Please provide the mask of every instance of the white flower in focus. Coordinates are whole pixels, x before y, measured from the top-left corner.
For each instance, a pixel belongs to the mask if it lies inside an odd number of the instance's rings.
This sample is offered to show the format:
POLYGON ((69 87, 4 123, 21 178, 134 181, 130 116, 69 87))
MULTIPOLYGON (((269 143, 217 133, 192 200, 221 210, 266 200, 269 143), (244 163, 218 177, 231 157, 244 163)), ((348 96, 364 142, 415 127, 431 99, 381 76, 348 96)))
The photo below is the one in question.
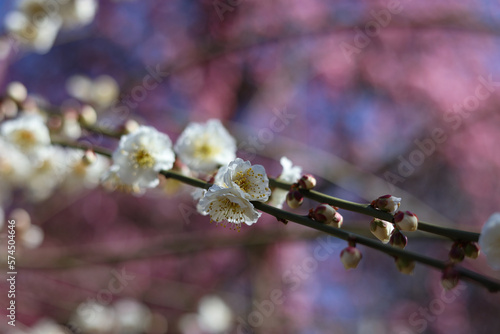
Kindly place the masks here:
POLYGON ((68 172, 64 181, 64 187, 67 191, 72 192, 79 191, 83 188, 91 189, 99 185, 101 177, 109 169, 109 162, 107 158, 97 155, 95 157, 94 161, 90 161, 85 158, 87 152, 77 149, 68 149, 66 155, 66 159, 68 166, 68 172))
POLYGON ((172 150, 172 144, 169 137, 165 134, 159 132, 152 127, 146 126, 142 126, 134 132, 130 134, 122 136, 118 147, 113 154, 112 158, 115 165, 119 166, 117 173, 121 181, 125 184, 148 188, 156 187, 159 183, 158 174, 161 170, 168 170, 172 168, 175 160, 175 156, 172 150))
POLYGON ((218 166, 227 164, 236 158, 236 141, 223 126, 219 120, 211 119, 204 124, 200 123, 190 123, 178 138, 174 148, 179 157, 190 169, 200 172, 209 172, 215 170, 218 166))
MULTIPOLYGON (((298 181, 301 177, 302 173, 302 168, 299 166, 294 166, 291 160, 284 156, 280 159, 280 163, 283 169, 281 175, 277 179, 277 180, 289 183, 294 183, 298 181)), ((273 190, 270 200, 269 200, 268 204, 276 207, 281 209, 284 203, 288 192, 289 191, 277 188, 273 190)))
POLYGON ((200 188, 196 188, 195 190, 191 192, 191 195, 195 201, 199 201, 202 197, 203 198, 207 191, 206 189, 200 188))
POLYGON ((499 270, 500 268, 500 213, 498 212, 492 215, 486 222, 482 228, 481 233, 479 239, 479 245, 486 256, 489 265, 494 269, 499 270))
POLYGON ((204 197, 199 202, 197 208, 200 213, 204 215, 211 215, 211 220, 220 223, 227 222, 233 227, 239 230, 241 223, 252 225, 257 221, 261 214, 260 212, 256 211, 253 205, 243 197, 241 190, 234 188, 225 188, 214 184, 206 193, 204 197))
POLYGON ((6 141, 7 141, 18 148, 25 153, 30 153, 41 147, 50 145, 50 138, 49 131, 42 118, 40 115, 32 114, 25 114, 15 119, 3 122, 0 127, 0 133, 6 141))
POLYGON ((32 156, 32 166, 33 168, 31 174, 27 179, 25 188, 25 192, 29 198, 35 201, 39 201, 47 199, 53 192, 56 187, 61 184, 65 177, 68 170, 68 166, 66 152, 64 149, 54 146, 47 146, 35 151, 32 156))
POLYGON ((244 198, 250 201, 259 201, 263 202, 267 201, 271 193, 269 186, 269 181, 265 170, 262 165, 251 165, 250 161, 245 161, 240 158, 236 158, 236 160, 230 162, 228 166, 221 167, 215 177, 215 184, 225 187, 233 187, 239 189, 242 193, 244 198))

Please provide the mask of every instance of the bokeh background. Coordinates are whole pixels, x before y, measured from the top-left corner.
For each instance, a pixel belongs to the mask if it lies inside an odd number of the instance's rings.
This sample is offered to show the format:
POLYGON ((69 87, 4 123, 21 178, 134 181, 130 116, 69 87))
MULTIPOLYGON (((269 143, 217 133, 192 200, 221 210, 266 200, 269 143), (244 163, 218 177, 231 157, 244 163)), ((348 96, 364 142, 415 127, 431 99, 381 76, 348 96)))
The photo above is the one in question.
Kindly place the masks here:
MULTIPOLYGON (((271 177, 281 173, 279 158, 285 156, 318 178, 318 189, 330 195, 366 203, 387 192, 403 198, 402 209, 415 211, 421 220, 478 232, 491 213, 500 210, 500 115, 498 111, 500 99, 500 5, 495 1, 431 1, 224 0, 100 1, 92 22, 60 31, 47 51, 5 46, 10 32, 4 24, 0 69, 0 92, 12 81, 21 81, 31 94, 42 97, 53 106, 76 108, 86 102, 98 109, 99 123, 118 128, 129 118, 154 126, 175 140, 189 122, 220 118, 240 144, 239 156, 265 166, 271 177), (146 76, 156 77, 154 89, 144 89, 146 76)), ((285 225, 264 214, 257 224, 238 233, 216 226, 195 212, 190 187, 163 182, 160 188, 141 197, 98 189, 71 196, 58 192, 43 202, 31 203, 17 196, 4 208, 7 216, 16 208, 24 208, 46 236, 39 248, 18 251, 17 328, 26 332, 43 318, 71 328, 74 333, 111 333, 110 318, 131 324, 114 333, 443 333, 492 333, 500 330, 500 297, 466 281, 451 292, 442 292, 439 272, 418 264, 412 277, 398 273, 392 258, 359 245, 364 257, 357 270, 344 271, 338 255, 347 244, 291 223, 285 225), (88 312, 94 324, 78 325, 75 314, 89 301, 101 301, 101 310, 88 312), (320 262, 315 256, 315 249, 326 243, 328 256, 320 262), (280 302, 266 303, 278 292, 280 302)), ((425 234, 411 233, 408 249, 446 260, 451 243, 425 234)), ((367 235, 369 218, 343 211, 345 228, 367 235)), ((476 260, 467 259, 462 265, 500 279, 500 274, 488 267, 483 254, 476 260)), ((84 133, 85 141, 114 150, 118 142, 84 133)), ((0 22, 18 7, 15 1, 0 1, 0 22)), ((8 285, 1 281, 2 315, 8 285)), ((305 213, 315 204, 307 201, 297 212, 305 213)), ((0 331, 10 330, 3 319, 0 331)))

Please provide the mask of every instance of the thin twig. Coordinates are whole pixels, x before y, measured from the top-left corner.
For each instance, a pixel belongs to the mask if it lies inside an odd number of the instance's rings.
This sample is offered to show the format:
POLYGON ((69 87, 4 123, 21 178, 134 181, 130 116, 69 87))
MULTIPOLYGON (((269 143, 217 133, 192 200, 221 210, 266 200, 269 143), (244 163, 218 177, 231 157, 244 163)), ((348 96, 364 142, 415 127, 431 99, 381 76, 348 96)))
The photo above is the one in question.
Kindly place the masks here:
MULTIPOLYGON (((387 221, 391 222, 393 218, 392 214, 378 210, 367 204, 362 204, 348 201, 334 197, 312 190, 298 189, 304 196, 319 202, 328 204, 350 211, 381 219, 387 221)), ((472 232, 464 231, 440 226, 421 221, 419 221, 418 226, 419 230, 450 238, 455 241, 466 241, 477 242, 480 234, 472 232)), ((288 190, 290 189, 291 184, 270 178, 270 186, 288 190)))

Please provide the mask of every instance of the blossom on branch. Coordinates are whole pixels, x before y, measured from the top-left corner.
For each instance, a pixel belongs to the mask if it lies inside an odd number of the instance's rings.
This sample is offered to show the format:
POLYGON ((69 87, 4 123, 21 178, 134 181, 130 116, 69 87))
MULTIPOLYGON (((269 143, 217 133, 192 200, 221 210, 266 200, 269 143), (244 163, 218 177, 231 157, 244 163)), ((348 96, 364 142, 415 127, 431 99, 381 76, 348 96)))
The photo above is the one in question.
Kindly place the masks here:
POLYGON ((224 127, 220 121, 216 119, 211 119, 204 124, 200 123, 190 123, 182 133, 175 144, 174 149, 180 158, 188 167, 194 171, 207 173, 217 169, 218 166, 225 165, 236 158, 236 151, 237 149, 235 140, 224 127))
POLYGON ((124 185, 137 186, 143 188, 154 188, 159 184, 158 173, 163 170, 168 170, 172 168, 175 160, 175 156, 172 150, 172 144, 170 138, 165 134, 159 132, 152 127, 146 126, 142 126, 134 132, 130 134, 122 136, 118 147, 113 153, 112 158, 114 165, 118 166, 116 170, 116 174, 124 185))
POLYGON ((31 153, 41 147, 48 146, 50 143, 50 138, 49 131, 42 117, 36 114, 24 114, 15 119, 3 122, 0 128, 0 133, 4 139, 25 153, 31 153))
POLYGON ((90 154, 89 153, 79 149, 68 149, 67 152, 68 173, 63 185, 64 189, 69 192, 75 192, 84 189, 90 189, 99 185, 102 176, 109 167, 108 159, 102 156, 95 155, 94 153, 90 154))
POLYGON ((211 216, 211 220, 220 223, 227 222, 233 227, 239 230, 242 222, 250 226, 255 223, 261 215, 247 199, 245 199, 244 195, 240 189, 231 187, 227 188, 217 185, 213 185, 205 194, 203 198, 199 202, 197 208, 200 213, 211 216))
POLYGON ((33 170, 27 181, 25 194, 31 199, 35 201, 41 201, 50 197, 55 189, 62 183, 68 172, 67 156, 67 152, 62 148, 54 146, 46 146, 33 153, 32 160, 32 164, 33 170))
MULTIPOLYGON (((302 168, 299 166, 294 166, 291 160, 284 156, 280 159, 280 163, 282 167, 282 171, 281 175, 276 179, 283 182, 292 183, 296 183, 301 176, 302 172, 302 168)), ((286 199, 288 191, 278 188, 277 188, 272 191, 272 194, 268 204, 276 207, 281 209, 286 199)))
POLYGON ((239 189, 247 200, 264 202, 267 201, 271 193, 269 186, 269 180, 263 165, 251 165, 251 163, 240 158, 237 158, 226 166, 220 168, 215 177, 215 183, 225 187, 231 187, 239 189))

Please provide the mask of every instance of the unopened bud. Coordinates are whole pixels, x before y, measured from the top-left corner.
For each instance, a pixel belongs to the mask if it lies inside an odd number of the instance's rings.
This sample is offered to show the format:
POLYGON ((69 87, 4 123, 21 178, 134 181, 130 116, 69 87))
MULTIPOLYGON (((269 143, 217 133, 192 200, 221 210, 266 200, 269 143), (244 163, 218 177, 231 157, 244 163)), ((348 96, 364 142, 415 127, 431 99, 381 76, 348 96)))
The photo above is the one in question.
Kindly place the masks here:
POLYGON ((66 112, 65 112, 63 116, 63 122, 61 130, 60 130, 62 135, 67 138, 72 139, 77 139, 81 136, 82 132, 80 125, 78 122, 78 113, 74 110, 70 110, 66 112))
POLYGON ((377 198, 376 200, 372 201, 371 206, 382 211, 387 212, 393 214, 397 211, 399 207, 402 199, 391 195, 385 195, 377 198))
POLYGON ((348 247, 342 250, 340 254, 340 258, 346 270, 347 269, 352 269, 357 267, 362 258, 362 254, 361 253, 356 247, 348 246, 348 247))
POLYGON ((396 266, 398 270, 399 271, 404 274, 408 275, 412 275, 415 267, 415 263, 414 261, 399 257, 397 257, 395 263, 396 261, 396 266))
POLYGON ((299 179, 298 183, 300 188, 309 190, 315 187, 316 185, 316 181, 315 177, 310 174, 305 174, 299 179))
POLYGON ((330 224, 333 220, 337 211, 334 207, 328 204, 319 204, 314 210, 312 216, 316 221, 321 222, 326 224, 330 224))
POLYGON ((464 249, 460 243, 454 243, 451 248, 449 254, 450 261, 454 263, 462 262, 463 261, 465 256, 465 252, 464 249))
POLYGON ((79 122, 85 126, 90 126, 95 124, 97 120, 97 114, 95 110, 92 106, 88 105, 83 105, 80 111, 79 116, 79 122))
POLYGON ((303 196, 298 190, 295 190, 293 189, 289 191, 286 198, 286 201, 289 207, 293 209, 300 207, 300 206, 303 202, 304 197, 303 196))
POLYGON ((7 96, 11 97, 10 98, 18 103, 21 103, 25 101, 28 95, 26 87, 21 83, 19 82, 12 82, 10 83, 9 83, 6 89, 7 96))
POLYGON ((332 226, 337 227, 335 228, 340 228, 342 226, 343 222, 343 216, 337 211, 333 220, 330 224, 332 226))
POLYGON ((140 126, 138 122, 132 119, 128 119, 123 126, 123 133, 125 134, 129 134, 135 132, 139 127, 140 126))
POLYGON ((18 107, 16 103, 12 99, 8 98, 5 98, 0 104, 0 121, 4 118, 12 118, 16 116, 18 112, 18 107))
POLYGON ((479 247, 476 243, 470 242, 466 244, 466 245, 464 248, 465 256, 469 257, 470 258, 475 259, 479 256, 480 252, 480 248, 479 247))
POLYGON ((403 249, 406 247, 408 238, 398 230, 396 230, 391 236, 389 242, 392 246, 403 249))
POLYGON ((82 158, 82 162, 87 166, 92 164, 97 160, 97 156, 94 151, 90 150, 86 150, 83 157, 82 158))
POLYGON ((416 231, 418 227, 418 218, 416 215, 409 211, 401 212, 403 211, 398 211, 394 216, 394 222, 398 228, 399 229, 403 231, 416 231))
POLYGON ((450 290, 457 286, 459 281, 459 275, 457 271, 451 267, 448 267, 443 270, 443 272, 441 280, 441 284, 445 290, 450 290))
POLYGON ((384 243, 388 243, 390 239, 390 237, 394 229, 394 227, 392 223, 375 218, 370 222, 370 231, 380 240, 384 243))

